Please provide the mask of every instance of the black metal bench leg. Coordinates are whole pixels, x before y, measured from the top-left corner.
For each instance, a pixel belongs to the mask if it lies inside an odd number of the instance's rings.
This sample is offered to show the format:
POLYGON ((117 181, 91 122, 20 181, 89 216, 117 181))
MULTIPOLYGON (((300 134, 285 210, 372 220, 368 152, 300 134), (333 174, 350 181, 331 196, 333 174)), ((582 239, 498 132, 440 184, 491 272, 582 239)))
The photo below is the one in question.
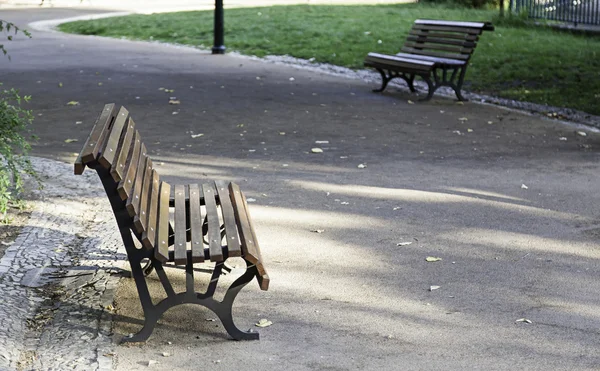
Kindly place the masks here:
POLYGON ((379 72, 382 78, 382 84, 380 88, 378 89, 373 89, 373 92, 383 92, 387 86, 387 85, 392 78, 387 76, 384 70, 377 68, 376 70, 379 72))
POLYGON ((456 86, 453 86, 453 88, 458 99, 458 100, 463 102, 468 101, 461 93, 463 83, 466 71, 466 68, 462 67, 461 70, 456 86))
POLYGON ((428 101, 432 98, 434 94, 437 89, 437 87, 432 81, 430 77, 426 76, 422 76, 424 81, 427 83, 428 87, 428 95, 424 98, 420 99, 420 101, 428 101))
POLYGON ((243 287, 247 285, 257 274, 255 265, 247 268, 245 273, 236 280, 232 284, 227 291, 222 302, 217 305, 213 308, 211 308, 219 318, 229 335, 236 340, 259 340, 259 332, 246 332, 239 329, 233 322, 232 311, 233 303, 237 295, 243 287))
POLYGON ((414 86, 414 81, 415 75, 413 74, 411 74, 410 77, 409 77, 405 79, 409 88, 412 93, 416 92, 416 90, 414 86))

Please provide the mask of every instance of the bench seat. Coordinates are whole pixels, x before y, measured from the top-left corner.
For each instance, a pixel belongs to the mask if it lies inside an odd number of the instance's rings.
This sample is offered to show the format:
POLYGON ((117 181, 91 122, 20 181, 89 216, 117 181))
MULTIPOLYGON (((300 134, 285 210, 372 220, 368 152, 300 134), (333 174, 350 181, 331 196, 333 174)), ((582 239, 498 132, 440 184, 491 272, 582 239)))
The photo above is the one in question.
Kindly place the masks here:
POLYGON ((365 57, 364 66, 375 68, 381 74, 382 84, 380 88, 373 91, 382 92, 391 79, 399 77, 406 81, 411 91, 415 93, 414 82, 416 75, 420 77, 428 84, 428 95, 422 100, 430 100, 437 89, 442 86, 450 86, 455 92, 457 97, 461 102, 466 100, 461 93, 467 66, 482 31, 495 29, 489 22, 468 22, 418 19, 414 23, 400 52, 394 55, 375 53, 370 53, 365 57))

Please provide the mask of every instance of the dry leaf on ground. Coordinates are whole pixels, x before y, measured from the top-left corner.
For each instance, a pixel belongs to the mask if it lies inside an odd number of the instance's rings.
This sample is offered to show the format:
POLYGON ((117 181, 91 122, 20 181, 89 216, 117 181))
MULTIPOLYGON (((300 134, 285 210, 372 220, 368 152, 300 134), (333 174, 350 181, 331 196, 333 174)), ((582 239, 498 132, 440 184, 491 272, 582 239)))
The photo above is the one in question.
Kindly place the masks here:
POLYGON ((429 256, 424 259, 428 262, 435 262, 443 260, 441 259, 443 258, 429 256))
POLYGON ((273 322, 269 320, 262 318, 264 319, 260 319, 255 325, 257 327, 267 327, 272 325, 273 323, 273 322))

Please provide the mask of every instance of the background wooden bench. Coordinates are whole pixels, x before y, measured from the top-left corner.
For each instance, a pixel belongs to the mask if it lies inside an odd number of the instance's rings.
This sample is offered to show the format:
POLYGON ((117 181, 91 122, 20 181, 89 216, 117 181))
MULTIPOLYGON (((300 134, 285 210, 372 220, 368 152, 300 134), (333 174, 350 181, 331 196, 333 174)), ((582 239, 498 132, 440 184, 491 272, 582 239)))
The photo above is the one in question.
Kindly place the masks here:
POLYGON ((114 104, 108 104, 104 108, 75 163, 75 174, 82 174, 86 166, 97 171, 109 199, 121 233, 145 316, 144 327, 132 337, 126 337, 122 341, 135 342, 147 340, 161 315, 173 306, 190 303, 202 305, 213 311, 220 319, 228 333, 235 339, 258 339, 258 333, 241 331, 234 325, 232 317, 232 306, 237 293, 256 276, 262 290, 268 290, 269 278, 264 267, 259 247, 249 213, 245 197, 236 184, 208 182, 202 184, 174 185, 162 181, 128 112, 124 107, 117 109, 114 104), (224 261, 230 257, 242 257, 247 265, 246 272, 230 285, 221 303, 212 298, 224 268, 224 261), (214 269, 205 293, 196 292, 193 263, 214 262, 214 269), (186 290, 179 293, 175 292, 163 267, 167 263, 185 267, 186 275, 186 290), (153 304, 145 278, 154 268, 168 296, 157 304, 153 304), (136 246, 134 238, 140 241, 136 246))
POLYGON ((411 92, 415 92, 414 83, 415 76, 419 76, 428 84, 428 95, 422 100, 429 100, 440 86, 448 86, 452 88, 460 101, 467 100, 462 96, 461 91, 467 67, 480 35, 485 30, 491 30, 495 28, 488 22, 463 22, 419 19, 415 21, 411 30, 401 51, 394 56, 376 53, 368 53, 363 65, 374 68, 382 75, 382 87, 373 91, 382 92, 393 78, 400 77, 406 81, 411 92))

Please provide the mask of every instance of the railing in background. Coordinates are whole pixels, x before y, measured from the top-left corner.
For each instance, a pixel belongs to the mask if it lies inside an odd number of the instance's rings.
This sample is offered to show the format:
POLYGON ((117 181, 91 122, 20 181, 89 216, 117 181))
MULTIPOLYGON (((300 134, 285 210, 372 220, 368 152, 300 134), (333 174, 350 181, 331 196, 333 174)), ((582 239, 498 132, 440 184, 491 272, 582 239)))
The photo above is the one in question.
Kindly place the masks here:
POLYGON ((548 20, 572 23, 576 25, 579 24, 600 25, 600 0, 513 0, 511 5, 515 4, 513 9, 518 13, 526 12, 530 18, 544 19, 548 20))

